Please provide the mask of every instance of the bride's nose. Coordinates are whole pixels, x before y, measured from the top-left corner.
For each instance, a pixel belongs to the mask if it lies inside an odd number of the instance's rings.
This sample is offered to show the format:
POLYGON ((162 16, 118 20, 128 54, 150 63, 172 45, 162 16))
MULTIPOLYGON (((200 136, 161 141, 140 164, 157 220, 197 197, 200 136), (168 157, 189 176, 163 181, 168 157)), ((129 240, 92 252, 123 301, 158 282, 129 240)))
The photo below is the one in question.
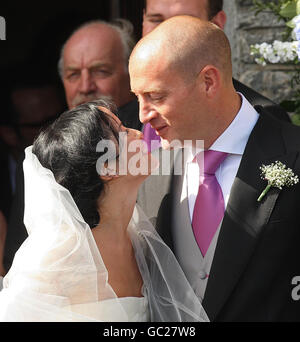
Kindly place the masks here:
POLYGON ((138 130, 134 129, 131 129, 132 134, 134 135, 136 139, 143 140, 144 137, 142 132, 138 130))

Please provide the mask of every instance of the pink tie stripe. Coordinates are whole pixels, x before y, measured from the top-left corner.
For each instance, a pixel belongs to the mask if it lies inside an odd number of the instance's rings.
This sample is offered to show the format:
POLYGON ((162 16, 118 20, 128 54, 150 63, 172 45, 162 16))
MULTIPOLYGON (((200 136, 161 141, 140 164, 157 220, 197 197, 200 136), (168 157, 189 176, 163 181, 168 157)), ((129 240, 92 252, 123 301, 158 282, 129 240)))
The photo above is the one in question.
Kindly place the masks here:
MULTIPOLYGON (((203 256, 205 256, 214 235, 223 218, 225 207, 222 190, 215 176, 215 172, 226 157, 227 153, 210 150, 204 152, 204 172, 200 168, 200 183, 198 192, 193 213, 192 225, 195 238, 203 256)), ((200 155, 197 155, 196 158, 199 166, 201 167, 200 162, 200 155)))

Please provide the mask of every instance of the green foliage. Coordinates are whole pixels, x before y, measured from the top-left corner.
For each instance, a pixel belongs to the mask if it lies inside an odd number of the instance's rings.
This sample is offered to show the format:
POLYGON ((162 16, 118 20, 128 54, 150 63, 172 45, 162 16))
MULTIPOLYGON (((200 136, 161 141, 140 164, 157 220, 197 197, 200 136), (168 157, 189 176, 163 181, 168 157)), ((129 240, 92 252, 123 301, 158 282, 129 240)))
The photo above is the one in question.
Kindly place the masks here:
POLYGON ((289 22, 292 18, 299 14, 300 14, 300 0, 287 0, 269 1, 257 0, 253 0, 254 9, 256 10, 256 15, 261 12, 264 11, 270 11, 275 14, 278 18, 280 20, 284 20, 285 22, 289 22))
MULTIPOLYGON (((264 11, 268 11, 273 13, 277 17, 279 21, 284 21, 286 25, 287 29, 284 36, 284 41, 290 41, 292 40, 291 36, 292 32, 295 27, 293 20, 293 18, 300 14, 300 0, 279 0, 275 1, 253 0, 254 9, 256 15, 264 11)), ((299 88, 300 82, 300 76, 299 61, 298 59, 293 62, 296 66, 295 71, 292 77, 291 82, 291 86, 295 91, 292 99, 285 100, 280 103, 281 106, 286 109, 287 112, 293 113, 292 120, 295 125, 300 125, 300 92, 299 88)), ((253 54, 256 51, 252 51, 253 54)))
POLYGON ((253 0, 254 8, 256 11, 256 15, 259 13, 263 11, 270 11, 273 13, 277 16, 279 20, 283 20, 286 21, 286 17, 282 15, 282 9, 288 4, 286 3, 294 2, 294 0, 287 0, 269 1, 257 0, 253 0))

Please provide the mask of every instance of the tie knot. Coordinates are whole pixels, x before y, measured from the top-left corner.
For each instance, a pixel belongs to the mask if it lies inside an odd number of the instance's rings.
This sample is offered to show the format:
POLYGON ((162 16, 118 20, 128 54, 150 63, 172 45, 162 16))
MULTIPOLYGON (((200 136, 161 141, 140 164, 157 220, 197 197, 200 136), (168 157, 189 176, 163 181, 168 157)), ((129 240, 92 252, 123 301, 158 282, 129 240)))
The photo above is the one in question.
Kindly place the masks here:
MULTIPOLYGON (((212 150, 206 150, 208 151, 204 151, 204 174, 214 175, 216 171, 222 162, 223 162, 227 155, 227 153, 223 152, 216 151, 212 150)), ((199 165, 199 157, 197 154, 197 161, 199 165)))

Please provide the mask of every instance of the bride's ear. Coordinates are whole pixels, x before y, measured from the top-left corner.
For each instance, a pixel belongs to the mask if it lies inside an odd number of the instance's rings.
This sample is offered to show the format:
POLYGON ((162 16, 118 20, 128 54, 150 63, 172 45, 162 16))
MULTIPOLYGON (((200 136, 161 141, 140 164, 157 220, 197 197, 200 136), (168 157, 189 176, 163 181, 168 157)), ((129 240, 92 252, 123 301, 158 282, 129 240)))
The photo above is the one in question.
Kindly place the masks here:
POLYGON ((117 173, 116 168, 111 168, 106 164, 105 166, 104 164, 103 172, 99 174, 100 178, 105 182, 108 182, 120 177, 117 173))
POLYGON ((114 174, 116 175, 111 175, 107 174, 109 175, 102 175, 98 176, 105 182, 108 182, 112 180, 120 177, 121 176, 114 174))
POLYGON ((100 165, 97 164, 96 167, 98 174, 101 180, 105 182, 108 182, 114 179, 119 178, 119 175, 117 174, 116 165, 109 165, 106 161, 105 163, 100 165))

